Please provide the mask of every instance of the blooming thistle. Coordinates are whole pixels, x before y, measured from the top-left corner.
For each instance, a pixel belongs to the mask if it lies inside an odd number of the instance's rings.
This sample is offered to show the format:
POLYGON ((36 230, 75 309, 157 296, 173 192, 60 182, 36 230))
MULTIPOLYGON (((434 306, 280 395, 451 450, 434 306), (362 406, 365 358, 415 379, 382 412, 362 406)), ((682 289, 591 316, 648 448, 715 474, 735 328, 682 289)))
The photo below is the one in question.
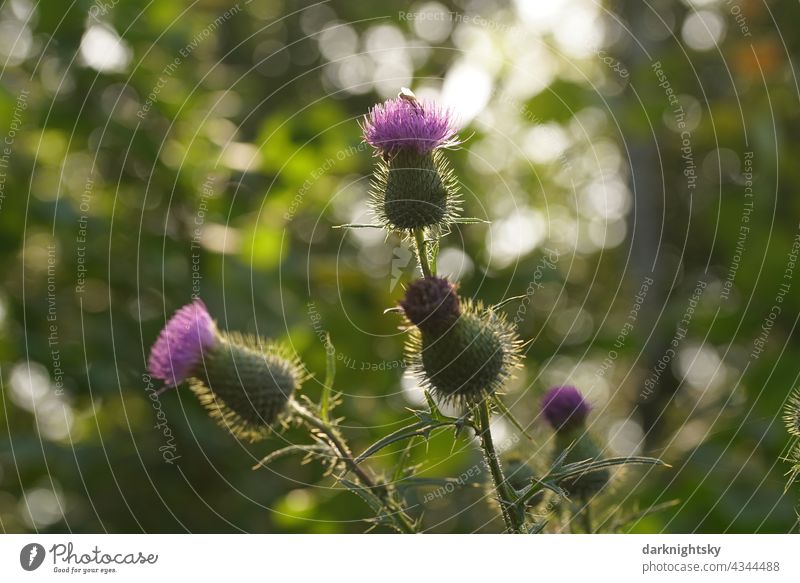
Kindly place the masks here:
POLYGON ((167 387, 176 386, 186 380, 212 418, 238 438, 254 441, 267 435, 283 415, 289 400, 305 378, 304 370, 299 361, 277 345, 267 343, 261 339, 234 333, 219 332, 202 301, 196 300, 177 311, 161 332, 150 353, 148 368, 153 377, 164 381, 167 387))
MULTIPOLYGON (((564 465, 587 460, 596 460, 602 457, 600 449, 586 429, 586 423, 591 407, 577 388, 570 386, 558 386, 550 388, 541 401, 541 413, 556 432, 556 447, 553 459, 559 458, 565 451, 569 450, 563 461, 564 465)), ((564 480, 560 485, 572 496, 581 499, 587 499, 600 492, 610 479, 610 472, 606 469, 586 473, 564 480)))
POLYGON ((412 371, 420 380, 423 386, 443 401, 469 405, 475 404, 500 389, 519 363, 521 343, 514 329, 502 315, 471 301, 459 298, 453 285, 444 278, 427 277, 411 283, 400 305, 408 320, 413 326, 406 348, 407 357, 412 371))
POLYGON ((217 329, 202 300, 196 299, 191 303, 180 308, 168 322, 151 348, 148 364, 148 370, 151 376, 164 382, 167 387, 176 386, 191 376, 201 362, 205 353, 212 349, 218 342, 217 329))
POLYGON ((418 101, 410 91, 404 90, 400 97, 374 106, 362 122, 364 140, 374 148, 379 159, 371 184, 370 205, 380 222, 387 228, 403 231, 447 226, 459 210, 457 181, 441 150, 459 145, 452 113, 432 103, 418 101))
POLYGON ((433 103, 417 101, 411 92, 406 90, 399 97, 374 106, 366 117, 362 126, 365 141, 382 154, 392 156, 403 150, 412 150, 419 154, 427 154, 437 149, 457 146, 460 142, 457 137, 452 112, 433 103))

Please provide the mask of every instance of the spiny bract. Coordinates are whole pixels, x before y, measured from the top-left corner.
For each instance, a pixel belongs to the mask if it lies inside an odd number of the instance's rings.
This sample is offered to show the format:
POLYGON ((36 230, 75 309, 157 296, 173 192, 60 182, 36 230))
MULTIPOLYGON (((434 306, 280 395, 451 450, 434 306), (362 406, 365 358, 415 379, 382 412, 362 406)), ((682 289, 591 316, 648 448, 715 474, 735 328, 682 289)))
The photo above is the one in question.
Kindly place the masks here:
POLYGON ((470 405, 478 402, 500 389, 519 363, 521 343, 514 328, 507 321, 504 316, 471 301, 461 299, 461 314, 447 330, 432 332, 413 327, 406 350, 411 369, 418 377, 423 385, 443 401, 470 405))
POLYGON ((800 437, 800 389, 795 389, 791 394, 785 407, 783 418, 789 433, 794 436, 800 437))
POLYGON ((443 230, 454 220, 460 210, 458 188, 458 183, 444 155, 439 151, 419 153, 414 150, 403 149, 387 160, 378 159, 370 191, 370 207, 379 222, 389 229, 410 231, 416 229, 438 227, 443 230))
POLYGON ((265 437, 280 420, 293 393, 299 389, 306 376, 301 362, 280 346, 266 342, 260 338, 233 333, 223 333, 217 346, 206 355, 202 368, 190 382, 191 387, 212 418, 238 438, 255 441, 265 437))

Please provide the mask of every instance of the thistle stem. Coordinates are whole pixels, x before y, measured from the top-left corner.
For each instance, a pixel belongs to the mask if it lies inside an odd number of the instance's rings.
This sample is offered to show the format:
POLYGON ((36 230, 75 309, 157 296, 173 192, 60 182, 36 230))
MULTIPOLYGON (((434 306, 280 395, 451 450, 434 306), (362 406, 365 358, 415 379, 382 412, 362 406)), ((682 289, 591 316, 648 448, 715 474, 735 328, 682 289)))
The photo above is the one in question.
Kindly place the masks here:
POLYGON ((581 514, 582 514, 582 518, 584 530, 587 534, 592 534, 593 532, 589 498, 588 500, 585 496, 582 500, 583 506, 581 514))
POLYGON ((489 407, 485 398, 477 405, 479 434, 484 455, 491 474, 495 490, 498 497, 507 531, 511 533, 522 533, 524 528, 524 519, 514 506, 514 495, 504 477, 494 445, 490 427, 489 407))
POLYGON ((417 252, 421 269, 425 277, 431 277, 432 275, 428 260, 427 243, 425 239, 424 230, 420 228, 414 229, 414 235, 417 248, 417 252))
POLYGON ((416 532, 413 522, 400 506, 396 504, 385 485, 377 483, 360 465, 355 462, 352 452, 344 439, 333 425, 322 420, 295 400, 291 399, 289 404, 295 414, 312 427, 324 435, 336 452, 337 456, 358 479, 364 487, 370 490, 381 499, 387 509, 399 518, 400 523, 407 534, 416 532))

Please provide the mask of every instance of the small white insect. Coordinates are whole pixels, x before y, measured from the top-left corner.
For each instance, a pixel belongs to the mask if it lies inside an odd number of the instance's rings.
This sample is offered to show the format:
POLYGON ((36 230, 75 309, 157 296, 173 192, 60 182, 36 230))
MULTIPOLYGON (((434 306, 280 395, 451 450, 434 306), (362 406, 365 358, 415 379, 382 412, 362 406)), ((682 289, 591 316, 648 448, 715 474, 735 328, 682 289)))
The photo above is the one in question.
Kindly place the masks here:
POLYGON ((398 95, 398 98, 406 100, 416 104, 417 100, 416 96, 410 89, 406 87, 401 87, 400 91, 398 95))
POLYGON ((416 111, 421 111, 421 107, 414 93, 410 89, 402 86, 398 94, 398 98, 402 99, 411 103, 414 107, 416 111))

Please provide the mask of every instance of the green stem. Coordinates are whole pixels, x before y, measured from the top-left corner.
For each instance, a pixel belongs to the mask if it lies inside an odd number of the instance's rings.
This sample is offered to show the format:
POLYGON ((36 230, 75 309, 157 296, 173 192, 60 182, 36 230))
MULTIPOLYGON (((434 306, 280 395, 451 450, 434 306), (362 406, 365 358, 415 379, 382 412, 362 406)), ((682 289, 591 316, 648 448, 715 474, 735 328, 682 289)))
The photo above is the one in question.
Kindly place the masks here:
POLYGON ((514 495, 505 479, 495 450, 490 428, 489 407, 487 402, 484 398, 477 406, 479 433, 482 447, 492 478, 494 486, 501 508, 507 531, 511 533, 521 533, 524 529, 523 518, 514 506, 514 495))
POLYGON ((328 423, 329 421, 330 398, 335 378, 336 368, 336 360, 335 351, 330 338, 330 333, 327 333, 325 342, 326 360, 326 376, 324 381, 320 403, 320 416, 323 422, 328 423))
POLYGON ((420 267, 425 277, 430 277, 433 275, 428 262, 427 243, 425 239, 424 230, 420 228, 414 230, 414 235, 416 243, 420 267))
POLYGON ((352 473, 356 476, 363 486, 370 490, 381 499, 388 510, 399 518, 405 532, 410 533, 416 532, 413 522, 404 511, 394 500, 384 484, 378 484, 360 465, 356 463, 350 448, 334 426, 324 421, 293 399, 288 402, 294 413, 309 425, 324 435, 336 451, 339 458, 352 473))
POLYGON ((588 534, 590 534, 593 532, 590 508, 590 504, 589 500, 585 497, 582 498, 583 507, 581 512, 584 531, 588 534))

